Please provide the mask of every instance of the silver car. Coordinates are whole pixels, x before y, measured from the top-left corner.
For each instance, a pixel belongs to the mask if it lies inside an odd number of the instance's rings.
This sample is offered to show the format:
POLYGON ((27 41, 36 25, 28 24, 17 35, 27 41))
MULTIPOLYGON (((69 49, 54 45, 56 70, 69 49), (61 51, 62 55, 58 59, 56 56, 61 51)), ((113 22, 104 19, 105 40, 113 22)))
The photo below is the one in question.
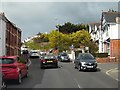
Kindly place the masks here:
POLYGON ((74 67, 78 69, 79 71, 84 70, 95 70, 96 72, 97 68, 97 62, 93 55, 89 53, 80 53, 76 59, 75 60, 74 65, 75 63, 74 67))

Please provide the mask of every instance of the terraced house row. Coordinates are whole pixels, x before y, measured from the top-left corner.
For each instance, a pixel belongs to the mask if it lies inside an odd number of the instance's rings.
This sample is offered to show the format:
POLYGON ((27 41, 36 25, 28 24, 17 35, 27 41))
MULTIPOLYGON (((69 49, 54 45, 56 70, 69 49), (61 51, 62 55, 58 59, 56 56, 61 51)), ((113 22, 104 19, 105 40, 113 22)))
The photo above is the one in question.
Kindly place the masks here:
POLYGON ((107 54, 111 57, 109 58, 115 58, 116 60, 120 60, 120 12, 112 10, 107 11, 109 12, 102 12, 101 19, 101 21, 97 23, 90 23, 89 26, 89 33, 91 34, 92 40, 96 42, 98 45, 99 49, 99 53, 109 53, 107 54))
POLYGON ((0 56, 7 55, 20 55, 21 49, 20 51, 21 47, 21 29, 16 26, 16 25, 6 18, 5 14, 2 12, 0 14, 0 56))

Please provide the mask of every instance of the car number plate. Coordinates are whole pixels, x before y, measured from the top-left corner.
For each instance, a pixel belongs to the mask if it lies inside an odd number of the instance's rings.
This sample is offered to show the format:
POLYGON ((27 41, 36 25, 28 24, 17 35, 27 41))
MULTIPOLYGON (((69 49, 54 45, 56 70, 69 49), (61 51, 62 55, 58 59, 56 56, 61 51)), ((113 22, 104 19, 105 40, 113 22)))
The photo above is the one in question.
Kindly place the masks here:
POLYGON ((52 61, 46 61, 49 62, 54 62, 52 61))
POLYGON ((87 68, 93 68, 93 66, 87 66, 87 68))

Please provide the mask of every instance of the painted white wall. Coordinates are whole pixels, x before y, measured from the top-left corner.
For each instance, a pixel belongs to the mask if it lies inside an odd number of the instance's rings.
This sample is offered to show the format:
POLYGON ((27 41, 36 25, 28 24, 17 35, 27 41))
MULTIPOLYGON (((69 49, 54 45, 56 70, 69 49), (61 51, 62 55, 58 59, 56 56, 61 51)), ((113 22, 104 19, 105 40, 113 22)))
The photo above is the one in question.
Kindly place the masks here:
POLYGON ((120 24, 112 24, 110 27, 110 38, 113 39, 120 39, 120 24))
POLYGON ((96 25, 94 26, 95 30, 91 33, 92 28, 89 24, 89 32, 91 36, 91 39, 94 41, 96 41, 97 37, 96 39, 96 34, 93 32, 97 32, 97 26, 96 25))
POLYGON ((4 21, 0 18, 0 56, 6 55, 6 22, 4 21))

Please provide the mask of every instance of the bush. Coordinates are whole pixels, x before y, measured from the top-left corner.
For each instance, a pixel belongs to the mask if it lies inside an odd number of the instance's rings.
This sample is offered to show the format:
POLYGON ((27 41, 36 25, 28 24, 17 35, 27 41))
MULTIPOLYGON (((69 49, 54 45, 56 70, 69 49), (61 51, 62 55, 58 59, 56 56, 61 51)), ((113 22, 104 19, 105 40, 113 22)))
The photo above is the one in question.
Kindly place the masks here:
POLYGON ((103 58, 108 57, 108 53, 92 53, 93 56, 97 58, 103 58))
POLYGON ((22 57, 19 57, 19 62, 24 63, 26 63, 26 59, 22 57))

